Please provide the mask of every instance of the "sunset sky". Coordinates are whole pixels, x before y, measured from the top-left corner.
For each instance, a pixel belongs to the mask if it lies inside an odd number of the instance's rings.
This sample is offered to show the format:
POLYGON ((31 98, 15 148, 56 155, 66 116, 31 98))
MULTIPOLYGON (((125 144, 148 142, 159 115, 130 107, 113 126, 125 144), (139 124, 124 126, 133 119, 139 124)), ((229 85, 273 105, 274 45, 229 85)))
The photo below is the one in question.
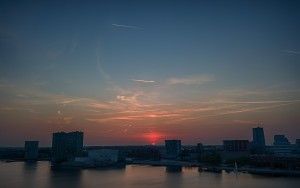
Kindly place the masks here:
POLYGON ((251 128, 259 125, 264 127, 267 143, 272 144, 274 134, 284 134, 294 143, 295 139, 300 137, 300 1, 160 1, 156 0, 142 1, 0 1, 0 146, 22 146, 25 140, 39 140, 42 146, 50 146, 52 132, 80 130, 84 132, 84 143, 89 145, 162 144, 165 138, 181 138, 184 144, 194 144, 200 142, 207 144, 221 144, 223 139, 251 139, 251 128))

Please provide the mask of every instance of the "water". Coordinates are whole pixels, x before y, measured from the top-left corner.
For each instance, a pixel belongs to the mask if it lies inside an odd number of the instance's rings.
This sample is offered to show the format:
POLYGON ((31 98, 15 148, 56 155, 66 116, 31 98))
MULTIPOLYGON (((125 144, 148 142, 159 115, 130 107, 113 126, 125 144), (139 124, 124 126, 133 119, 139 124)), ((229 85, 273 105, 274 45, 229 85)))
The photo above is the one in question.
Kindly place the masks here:
POLYGON ((96 170, 81 170, 55 171, 51 170, 49 162, 38 162, 34 164, 29 164, 22 162, 18 162, 8 163, 0 162, 0 188, 56 188, 91 188, 95 187, 114 188, 146 188, 151 187, 164 188, 168 187, 173 188, 179 187, 194 188, 204 187, 211 188, 232 188, 236 187, 251 188, 263 188, 270 187, 274 188, 289 187, 287 188, 299 187, 300 183, 300 178, 270 177, 258 176, 241 173, 237 176, 233 173, 229 173, 224 172, 220 174, 205 172, 198 173, 197 168, 183 168, 182 172, 176 173, 167 172, 165 167, 140 166, 134 165, 129 165, 124 169, 96 170))

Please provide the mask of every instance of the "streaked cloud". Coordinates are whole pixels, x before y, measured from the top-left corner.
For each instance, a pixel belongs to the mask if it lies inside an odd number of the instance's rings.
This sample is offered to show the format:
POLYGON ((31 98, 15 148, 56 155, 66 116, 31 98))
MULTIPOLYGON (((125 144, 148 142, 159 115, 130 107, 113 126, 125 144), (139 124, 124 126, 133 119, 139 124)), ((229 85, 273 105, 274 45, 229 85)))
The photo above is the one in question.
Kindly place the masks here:
MULTIPOLYGON (((129 103, 131 107, 136 107, 140 105, 140 103, 138 99, 138 97, 142 96, 144 94, 141 92, 135 92, 137 93, 129 94, 123 95, 125 94, 117 95, 116 98, 117 100, 123 102, 129 103)), ((118 103, 118 105, 123 105, 119 103, 118 103)), ((128 105, 127 103, 126 105, 128 105)))
POLYGON ((117 24, 114 23, 112 24, 111 25, 118 28, 133 29, 142 29, 142 28, 137 26, 131 25, 117 24))
MULTIPOLYGON (((133 129, 140 134, 145 128, 152 127, 159 129, 170 126, 179 126, 183 128, 196 125, 215 124, 225 123, 236 125, 254 125, 258 122, 268 121, 267 117, 274 112, 278 112, 285 108, 293 109, 299 106, 300 100, 297 96, 289 95, 295 91, 289 91, 283 95, 274 95, 275 91, 283 89, 281 88, 263 88, 254 90, 247 88, 229 88, 228 91, 221 90, 212 94, 208 97, 187 98, 184 100, 169 100, 161 96, 168 95, 168 91, 161 89, 164 87, 171 87, 165 82, 158 87, 146 89, 137 85, 126 87, 119 87, 113 91, 111 97, 91 97, 87 95, 75 96, 47 91, 34 85, 30 88, 19 85, 12 87, 4 87, 10 83, 2 84, 0 91, 10 97, 9 100, 5 100, 0 110, 0 115, 4 116, 13 117, 17 114, 26 113, 26 118, 29 117, 34 121, 56 127, 66 126, 67 127, 76 126, 79 122, 83 122, 85 126, 95 125, 95 127, 107 126, 114 131, 120 130, 119 125, 130 124, 134 124, 135 128, 127 126, 125 132, 129 132, 133 129), (265 118, 259 115, 267 115, 265 118)), ((202 76, 195 76, 176 79, 173 84, 200 84, 212 81, 214 78, 202 76)), ((136 82, 147 83, 153 83, 152 80, 139 80, 136 82)), ((115 85, 109 85, 110 88, 115 85)))
POLYGON ((193 85, 199 85, 214 81, 215 81, 215 77, 212 75, 194 75, 192 76, 185 77, 179 78, 171 78, 167 80, 167 84, 171 84, 172 85, 176 84, 193 85))
POLYGON ((284 106, 291 105, 289 104, 279 104, 275 105, 271 105, 263 106, 254 107, 250 106, 242 107, 231 110, 218 113, 213 115, 208 115, 211 116, 216 116, 227 115, 243 113, 266 111, 267 110, 271 110, 275 108, 278 108, 284 106))
MULTIPOLYGON (((100 110, 102 109, 106 110, 104 109, 113 109, 113 107, 110 103, 98 102, 94 101, 96 102, 92 102, 88 104, 87 103, 87 107, 91 107, 91 108, 100 110)), ((99 111, 94 111, 97 112, 101 112, 99 111)))
POLYGON ((148 80, 136 79, 130 79, 135 82, 146 83, 154 83, 156 82, 152 80, 148 80))
POLYGON ((259 122, 247 120, 233 120, 234 123, 240 124, 251 125, 255 125, 259 123, 259 122))
POLYGON ((292 50, 285 50, 282 52, 284 52, 289 54, 300 55, 300 51, 292 50))
POLYGON ((68 104, 80 101, 82 99, 66 99, 59 102, 62 104, 68 104))
POLYGON ((215 102, 222 103, 237 104, 272 104, 287 103, 296 103, 300 102, 300 100, 272 100, 256 101, 229 101, 223 100, 225 101, 220 100, 215 102))

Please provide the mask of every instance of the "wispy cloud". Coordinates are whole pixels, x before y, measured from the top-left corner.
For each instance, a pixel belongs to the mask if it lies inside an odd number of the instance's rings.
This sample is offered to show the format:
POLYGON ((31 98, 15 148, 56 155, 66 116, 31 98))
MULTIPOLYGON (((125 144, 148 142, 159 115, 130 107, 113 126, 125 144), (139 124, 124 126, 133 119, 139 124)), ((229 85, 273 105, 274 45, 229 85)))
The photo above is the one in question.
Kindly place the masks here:
POLYGON ((136 93, 124 95, 120 94, 122 95, 117 95, 116 98, 119 102, 120 101, 125 102, 130 104, 132 107, 136 107, 141 105, 138 99, 138 97, 145 95, 142 93, 144 92, 136 92, 136 93))
POLYGON ((156 82, 152 80, 148 80, 136 79, 130 79, 135 82, 146 83, 154 83, 156 82))
POLYGON ((211 82, 215 80, 215 77, 212 75, 193 75, 195 76, 191 76, 180 78, 169 78, 171 79, 167 80, 167 83, 173 85, 173 84, 177 84, 194 85, 199 85, 204 84, 208 82, 211 82))
POLYGON ((253 125, 257 124, 260 122, 245 120, 233 120, 234 123, 240 124, 253 125))
POLYGON ((213 115, 208 115, 211 116, 217 116, 226 115, 235 114, 251 112, 257 112, 261 111, 270 110, 276 108, 278 108, 284 106, 291 105, 289 104, 280 104, 276 105, 263 106, 255 107, 244 107, 237 109, 227 111, 223 112, 213 115))
POLYGON ((234 101, 218 100, 215 102, 220 103, 236 104, 272 104, 287 103, 296 103, 300 102, 300 100, 272 100, 256 101, 234 101))
POLYGON ((283 52, 290 54, 300 55, 300 51, 292 50, 284 50, 283 52))
POLYGON ((75 99, 69 98, 71 99, 65 98, 67 99, 63 99, 59 102, 62 104, 68 104, 76 102, 82 100, 80 99, 75 99))
MULTIPOLYGON (((159 97, 167 92, 159 89, 157 93, 150 90, 143 90, 144 87, 139 87, 131 88, 131 90, 118 87, 112 94, 110 98, 91 98, 84 96, 73 96, 48 92, 38 87, 31 88, 20 86, 10 87, 10 83, 0 82, 0 91, 9 97, 9 100, 5 100, 0 108, 0 113, 3 115, 17 113, 26 113, 33 117, 35 117, 54 125, 73 124, 83 120, 95 123, 117 125, 124 123, 136 123, 136 125, 174 125, 204 122, 216 122, 224 119, 236 124, 249 124, 259 122, 253 115, 261 112, 269 114, 292 105, 298 107, 300 103, 299 97, 284 94, 279 96, 274 95, 273 89, 266 89, 254 91, 250 89, 244 90, 230 89, 229 93, 223 91, 218 94, 213 94, 207 98, 202 98, 186 100, 167 101, 159 97)), ((175 78, 169 80, 159 85, 173 84, 202 84, 208 82, 213 81, 215 77, 207 76, 192 76, 183 78, 175 78)), ((131 81, 146 83, 153 83, 152 80, 141 80, 135 79, 131 81)), ((113 84, 109 87, 116 87, 113 84)), ((108 79, 111 79, 109 75, 108 79)))
POLYGON ((113 23, 115 24, 110 24, 113 26, 118 28, 133 29, 143 29, 140 27, 131 25, 117 24, 113 23))

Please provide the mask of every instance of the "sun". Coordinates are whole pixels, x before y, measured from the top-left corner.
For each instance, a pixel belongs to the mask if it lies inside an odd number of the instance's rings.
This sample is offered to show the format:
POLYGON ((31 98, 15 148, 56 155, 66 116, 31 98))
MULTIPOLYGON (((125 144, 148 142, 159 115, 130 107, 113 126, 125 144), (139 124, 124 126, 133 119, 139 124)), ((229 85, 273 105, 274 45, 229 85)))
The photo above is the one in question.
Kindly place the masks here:
POLYGON ((147 142, 151 143, 151 145, 156 145, 159 140, 163 138, 163 135, 161 133, 155 132, 148 132, 150 133, 145 133, 143 137, 147 140, 147 142))

